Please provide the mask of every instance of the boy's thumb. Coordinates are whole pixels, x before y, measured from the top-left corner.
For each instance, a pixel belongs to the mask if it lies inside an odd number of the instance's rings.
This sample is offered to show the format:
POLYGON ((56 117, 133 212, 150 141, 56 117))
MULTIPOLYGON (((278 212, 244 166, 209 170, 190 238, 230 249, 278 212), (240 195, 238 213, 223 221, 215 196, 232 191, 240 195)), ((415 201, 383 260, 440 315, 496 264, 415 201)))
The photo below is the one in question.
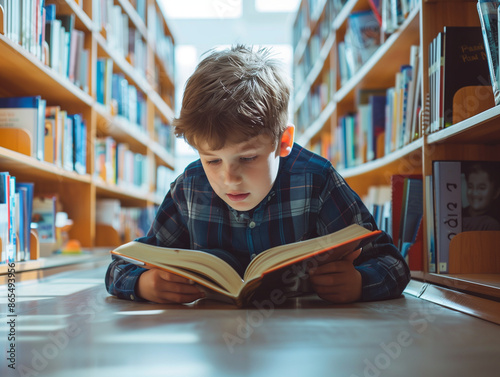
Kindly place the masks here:
POLYGON ((343 260, 350 261, 348 262, 353 262, 360 254, 362 250, 361 248, 360 248, 350 253, 343 258, 343 260))

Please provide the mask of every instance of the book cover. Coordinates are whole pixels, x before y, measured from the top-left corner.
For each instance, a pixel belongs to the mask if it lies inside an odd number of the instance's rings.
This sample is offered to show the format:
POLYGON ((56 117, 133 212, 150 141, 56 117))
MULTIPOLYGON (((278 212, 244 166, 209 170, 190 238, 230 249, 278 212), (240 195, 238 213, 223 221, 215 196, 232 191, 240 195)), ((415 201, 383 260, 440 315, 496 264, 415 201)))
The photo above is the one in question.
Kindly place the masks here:
POLYGON ((433 161, 433 173, 435 204, 436 249, 438 273, 448 273, 449 247, 451 239, 458 233, 469 231, 479 231, 500 230, 500 162, 482 161, 433 161))
POLYGON ((308 267, 341 259, 379 235, 380 231, 370 231, 356 224, 353 224, 334 233, 320 237, 275 247, 262 252, 249 263, 242 277, 231 263, 233 258, 229 252, 219 251, 217 255, 198 250, 175 249, 155 246, 133 241, 123 245, 112 251, 112 254, 131 262, 149 268, 153 267, 165 270, 192 280, 211 293, 210 297, 242 306, 249 303, 255 294, 272 291, 274 287, 286 287, 290 282, 294 284, 299 280, 293 277, 299 275, 305 280, 308 267), (302 275, 293 271, 292 266, 296 266, 295 270, 302 269, 302 275))
POLYGON ((461 88, 469 86, 490 86, 491 84, 487 59, 485 51, 483 39, 480 27, 452 27, 446 26, 444 29, 444 65, 443 73, 444 77, 443 82, 443 109, 444 127, 450 126, 453 122, 453 111, 460 111, 460 108, 453 109, 453 98, 455 94, 461 88))

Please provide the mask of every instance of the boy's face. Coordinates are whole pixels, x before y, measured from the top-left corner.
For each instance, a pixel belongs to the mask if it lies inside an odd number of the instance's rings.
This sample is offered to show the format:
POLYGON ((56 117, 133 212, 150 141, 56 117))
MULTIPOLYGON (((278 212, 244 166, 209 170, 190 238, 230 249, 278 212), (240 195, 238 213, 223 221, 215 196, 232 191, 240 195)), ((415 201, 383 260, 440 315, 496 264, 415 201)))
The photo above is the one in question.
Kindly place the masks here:
POLYGON ((488 211, 494 199, 498 196, 498 190, 496 190, 493 183, 491 182, 487 173, 482 171, 470 173, 467 185, 467 196, 469 204, 474 211, 479 214, 488 211))
POLYGON ((240 143, 227 145, 218 150, 211 150, 206 143, 201 143, 198 149, 203 167, 211 186, 217 195, 236 211, 247 211, 253 209, 268 195, 275 181, 279 166, 279 157, 289 154, 290 148, 285 152, 280 151, 284 148, 283 143, 277 149, 269 135, 260 135, 240 143))

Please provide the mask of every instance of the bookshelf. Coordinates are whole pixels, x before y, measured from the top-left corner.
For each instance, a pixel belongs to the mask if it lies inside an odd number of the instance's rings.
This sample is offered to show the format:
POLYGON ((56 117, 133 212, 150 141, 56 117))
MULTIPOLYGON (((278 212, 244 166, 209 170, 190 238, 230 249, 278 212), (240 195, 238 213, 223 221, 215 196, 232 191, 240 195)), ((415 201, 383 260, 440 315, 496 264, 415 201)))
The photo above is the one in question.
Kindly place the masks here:
MULTIPOLYGON (((403 64, 409 64, 411 44, 420 46, 419 63, 423 72, 428 72, 429 51, 428 46, 444 26, 481 26, 474 1, 421 0, 413 2, 415 7, 410 9, 406 17, 394 32, 381 38, 381 45, 350 78, 342 80, 338 48, 345 38, 349 16, 354 12, 371 9, 369 0, 326 1, 302 0, 294 25, 295 46, 294 65, 309 67, 304 63, 310 60, 316 63, 308 69, 302 68, 294 70, 301 75, 294 97, 294 121, 299 124, 297 139, 299 143, 328 157, 337 168, 338 161, 333 147, 341 118, 347 114, 357 112, 357 93, 361 90, 394 87, 395 74, 403 64), (322 84, 332 87, 320 102, 318 114, 307 123, 302 114, 309 98, 314 98, 315 87, 322 84), (308 45, 315 42, 311 40, 324 19, 332 21, 329 30, 319 54, 308 57, 308 45), (311 3, 323 10, 314 20, 308 18, 311 3), (325 72, 331 72, 332 78, 324 82, 325 72)), ((500 110, 484 102, 482 107, 451 126, 433 133, 429 133, 425 101, 430 92, 428 75, 423 74, 421 84, 422 110, 418 118, 418 137, 376 159, 347 167, 341 165, 338 169, 349 185, 363 198, 370 186, 389 185, 391 174, 421 174, 425 177, 432 175, 432 161, 446 159, 499 161, 498 148, 500 141, 500 110)), ((492 301, 500 301, 500 268, 495 258, 497 233, 480 243, 486 260, 493 260, 494 267, 469 272, 465 260, 459 260, 455 263, 462 265, 460 273, 441 274, 428 272, 427 232, 425 226, 429 217, 424 208, 423 249, 424 267, 422 271, 412 271, 412 278, 423 286, 429 284, 434 288, 426 290, 425 299, 430 299, 431 292, 442 290, 479 296, 492 301)), ((460 249, 465 248, 470 258, 475 258, 479 250, 468 250, 466 245, 471 242, 460 238, 460 249)))
MULTIPOLYGON (((172 169, 174 165, 174 155, 172 130, 169 125, 173 117, 174 95, 174 39, 165 19, 160 0, 46 0, 44 5, 55 4, 57 16, 71 14, 74 19, 74 29, 80 31, 84 36, 83 48, 88 50, 88 63, 81 68, 87 71, 87 82, 79 85, 44 62, 20 43, 14 42, 9 36, 6 27, 0 35, 0 79, 3 83, 0 89, 0 97, 32 96, 39 95, 47 102, 47 106, 58 106, 69 114, 81 114, 87 126, 86 141, 86 172, 82 174, 67 170, 53 163, 39 160, 29 155, 29 148, 0 142, 0 171, 7 171, 20 182, 34 182, 35 195, 56 194, 62 209, 74 221, 68 236, 81 242, 82 249, 89 250, 101 246, 114 246, 117 238, 113 236, 109 245, 105 244, 107 238, 97 237, 100 225, 96 223, 96 206, 99 199, 119 199, 122 207, 149 207, 160 204, 156 189, 156 169, 161 166, 172 169), (97 175, 96 147, 98 138, 111 138, 117 143, 125 145, 130 152, 141 157, 145 162, 141 167, 141 180, 137 185, 126 182, 110 182, 97 175), (122 106, 120 98, 110 103, 101 103, 98 99, 99 83, 106 79, 97 72, 97 61, 104 58, 112 63, 112 75, 119 75, 122 84, 127 86, 131 101, 122 106), (124 107, 133 107, 137 113, 132 113, 124 107)), ((15 263, 20 271, 52 267, 54 263, 43 259, 15 263)), ((53 257, 66 262, 78 259, 53 257)), ((0 274, 5 273, 4 266, 0 265, 0 274)), ((81 257, 86 261, 89 257, 88 253, 81 257)))

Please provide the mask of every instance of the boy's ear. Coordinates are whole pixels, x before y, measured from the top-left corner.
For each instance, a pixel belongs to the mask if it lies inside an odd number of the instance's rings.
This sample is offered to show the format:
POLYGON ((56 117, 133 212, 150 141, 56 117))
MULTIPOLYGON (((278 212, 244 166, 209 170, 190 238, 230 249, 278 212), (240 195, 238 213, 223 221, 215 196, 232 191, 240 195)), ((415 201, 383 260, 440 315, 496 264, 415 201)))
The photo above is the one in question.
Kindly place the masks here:
POLYGON ((284 157, 288 156, 291 152, 293 146, 294 140, 294 132, 295 128, 293 124, 288 124, 282 135, 280 142, 280 149, 279 153, 280 157, 284 157))

